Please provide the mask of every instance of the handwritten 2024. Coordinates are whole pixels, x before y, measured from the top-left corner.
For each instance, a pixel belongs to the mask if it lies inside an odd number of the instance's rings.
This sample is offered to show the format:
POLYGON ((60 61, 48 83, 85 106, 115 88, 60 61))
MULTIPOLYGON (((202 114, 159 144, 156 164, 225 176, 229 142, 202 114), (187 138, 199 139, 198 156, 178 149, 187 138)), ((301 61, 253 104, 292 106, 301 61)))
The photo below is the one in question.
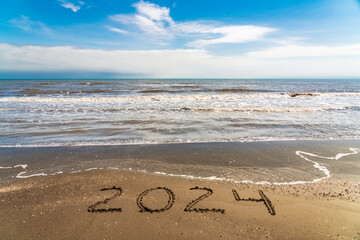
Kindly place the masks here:
MULTIPOLYGON (((164 187, 158 187, 149 189, 143 192, 138 196, 136 201, 137 205, 140 209, 140 212, 144 212, 157 213, 166 211, 170 209, 173 205, 175 201, 175 195, 171 189, 164 187), (161 208, 157 209, 152 208, 148 206, 144 205, 143 201, 144 197, 152 191, 165 191, 168 195, 168 201, 167 205, 161 208)), ((199 190, 207 192, 203 194, 196 199, 188 203, 184 210, 186 212, 201 212, 199 213, 212 212, 225 214, 225 209, 221 209, 211 208, 213 209, 205 208, 199 208, 193 207, 198 203, 213 194, 213 190, 205 187, 201 188, 197 186, 189 190, 199 190)), ((117 191, 115 195, 102 201, 100 201, 88 207, 88 212, 97 213, 116 212, 120 212, 123 210, 120 208, 97 208, 102 204, 106 204, 110 201, 119 196, 123 193, 121 187, 114 187, 100 189, 100 191, 107 191, 112 190, 117 191)), ((270 215, 275 215, 275 210, 273 205, 268 197, 264 194, 262 190, 259 190, 260 199, 250 198, 240 198, 240 197, 236 190, 233 189, 232 192, 234 197, 236 201, 242 201, 263 202, 267 209, 270 215)))

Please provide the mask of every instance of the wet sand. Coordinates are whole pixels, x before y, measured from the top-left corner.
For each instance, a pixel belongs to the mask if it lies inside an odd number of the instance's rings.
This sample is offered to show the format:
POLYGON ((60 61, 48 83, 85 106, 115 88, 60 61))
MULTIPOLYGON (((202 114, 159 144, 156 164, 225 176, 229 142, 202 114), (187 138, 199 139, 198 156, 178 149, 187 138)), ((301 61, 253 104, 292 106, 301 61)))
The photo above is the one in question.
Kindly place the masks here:
POLYGON ((237 143, 193 143, 171 144, 137 145, 45 147, 32 147, 0 148, 0 181, 12 179, 22 172, 21 177, 39 174, 55 174, 60 172, 67 173, 96 168, 100 169, 113 168, 137 171, 145 171, 149 173, 157 172, 178 175, 199 176, 204 178, 215 176, 220 178, 238 181, 250 180, 256 182, 266 181, 273 182, 308 181, 324 177, 324 172, 314 167, 314 161, 327 168, 331 174, 340 174, 344 177, 360 180, 360 170, 359 153, 355 154, 350 148, 360 149, 360 140, 355 140, 335 141, 284 141, 237 143), (348 154, 338 159, 334 159, 339 153, 348 154), (298 150, 306 153, 296 154, 298 150), (309 153, 317 155, 312 157, 309 153), (22 168, 25 164, 26 168, 22 168))
POLYGON ((0 187, 0 239, 360 239, 360 186, 358 182, 335 178, 331 178, 314 184, 283 186, 236 184, 218 181, 191 180, 180 178, 116 170, 98 170, 79 173, 33 178, 2 183, 0 187), (269 210, 264 201, 260 201, 261 197, 259 190, 263 192, 273 208, 273 212, 269 210), (190 206, 199 197, 212 191, 212 194, 190 206), (235 190, 241 200, 237 202, 232 190, 235 190), (107 203, 95 204, 112 197, 107 203))

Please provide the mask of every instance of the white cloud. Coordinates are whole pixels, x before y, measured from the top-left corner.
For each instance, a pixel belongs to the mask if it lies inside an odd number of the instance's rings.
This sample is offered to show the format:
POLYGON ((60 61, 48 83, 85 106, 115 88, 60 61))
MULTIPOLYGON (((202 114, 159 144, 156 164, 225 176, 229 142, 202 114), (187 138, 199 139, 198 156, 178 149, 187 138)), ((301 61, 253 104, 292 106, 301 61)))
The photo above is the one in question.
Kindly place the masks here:
POLYGON ((166 35, 167 33, 166 29, 164 29, 163 25, 160 21, 160 23, 157 23, 146 17, 140 15, 136 15, 134 18, 134 21, 139 28, 145 32, 152 34, 155 34, 166 35))
POLYGON ((360 44, 352 44, 354 45, 332 46, 309 46, 291 45, 275 47, 260 51, 255 51, 247 53, 247 56, 261 58, 284 58, 307 57, 320 57, 343 56, 360 56, 360 44))
MULTIPOLYGON (((4 44, 0 44, 0 63, 1 61, 0 71, 42 71, 46 68, 46 71, 86 71, 95 72, 128 73, 158 77, 176 76, 192 74, 196 71, 205 71, 204 66, 214 68, 217 64, 216 58, 210 55, 205 50, 186 50, 182 49, 176 50, 146 50, 148 51, 112 50, 82 49, 69 46, 48 47, 38 46, 19 46, 4 44)), ((222 66, 232 62, 224 59, 222 66)))
POLYGON ((194 33, 192 34, 199 33, 206 34, 208 33, 212 33, 214 28, 211 23, 210 23, 203 21, 189 21, 185 22, 177 22, 177 23, 172 25, 171 27, 172 31, 179 34, 182 33, 194 33))
POLYGON ((196 46, 198 45, 202 46, 211 44, 230 43, 240 43, 260 40, 268 33, 275 31, 276 29, 264 27, 248 25, 243 26, 227 26, 209 29, 209 33, 216 33, 224 35, 218 38, 210 39, 201 39, 188 44, 196 46))
POLYGON ((161 7, 158 5, 149 2, 145 2, 141 1, 133 5, 137 10, 139 13, 143 15, 148 17, 149 19, 157 21, 164 21, 171 22, 173 21, 169 14, 170 13, 170 9, 165 7, 161 7))
POLYGON ((177 22, 172 19, 170 15, 170 9, 148 2, 141 1, 133 5, 136 9, 136 14, 121 14, 110 16, 111 19, 122 24, 127 25, 132 24, 145 33, 154 35, 158 37, 171 39, 177 36, 184 36, 198 38, 187 45, 191 46, 200 47, 213 44, 228 43, 239 43, 262 40, 265 35, 277 30, 273 28, 250 25, 224 25, 198 21, 192 22, 177 22))
POLYGON ((128 34, 128 32, 124 30, 118 28, 108 27, 109 30, 112 31, 123 34, 128 34))
POLYGON ((46 47, 42 46, 18 46, 6 44, 0 44, 0 72, 7 72, 35 71, 42 72, 89 72, 128 74, 133 74, 148 77, 159 77, 174 78, 178 77, 207 78, 264 78, 293 77, 297 78, 306 77, 360 77, 360 57, 339 57, 288 59, 262 59, 245 56, 216 56, 203 49, 153 50, 140 51, 120 50, 81 49, 69 46, 46 47))
POLYGON ((173 21, 169 14, 170 10, 165 7, 161 7, 158 5, 151 3, 141 1, 133 5, 137 9, 137 14, 125 15, 121 14, 110 16, 112 20, 119 22, 123 24, 134 24, 145 33, 156 35, 162 35, 170 38, 170 34, 166 26, 173 23, 173 21))
POLYGON ((64 8, 68 8, 72 10, 74 12, 76 12, 82 8, 80 6, 76 6, 72 3, 64 3, 60 5, 64 7, 64 8))
POLYGON ((20 17, 13 19, 9 21, 13 26, 24 30, 27 31, 39 32, 44 33, 50 33, 51 31, 46 25, 39 21, 32 21, 29 17, 22 15, 20 17))
POLYGON ((114 15, 110 16, 110 20, 111 19, 114 21, 119 22, 123 24, 129 24, 133 23, 134 19, 134 17, 130 15, 120 14, 116 14, 118 15, 114 15))
POLYGON ((76 12, 80 10, 81 9, 81 5, 82 5, 86 4, 82 1, 77 1, 76 4, 72 2, 65 0, 58 0, 61 4, 62 7, 70 9, 74 12, 76 12))

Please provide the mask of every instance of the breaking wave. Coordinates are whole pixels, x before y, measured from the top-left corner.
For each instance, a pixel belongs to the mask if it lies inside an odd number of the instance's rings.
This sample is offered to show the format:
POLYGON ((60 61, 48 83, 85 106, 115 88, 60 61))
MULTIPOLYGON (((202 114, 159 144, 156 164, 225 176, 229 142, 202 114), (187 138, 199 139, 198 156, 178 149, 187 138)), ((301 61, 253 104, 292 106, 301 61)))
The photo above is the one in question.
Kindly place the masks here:
POLYGON ((118 108, 104 108, 106 107, 98 108, 33 108, 35 107, 27 108, 0 108, 0 111, 19 111, 42 112, 111 112, 132 111, 136 112, 140 111, 155 112, 184 112, 188 111, 201 112, 250 112, 254 113, 259 112, 268 113, 266 112, 281 113, 304 113, 308 112, 331 111, 344 111, 348 110, 355 111, 360 111, 360 106, 347 106, 345 107, 240 107, 236 108, 232 107, 190 107, 168 108, 162 108, 160 107, 156 108, 146 107, 142 108, 140 107, 118 108))
MULTIPOLYGON (((282 98, 305 97, 325 97, 348 96, 360 96, 360 92, 344 92, 342 93, 275 93, 243 94, 221 94, 213 95, 215 94, 207 95, 161 95, 139 96, 128 96, 106 97, 101 96, 77 97, 40 97, 36 96, 26 97, 1 97, 0 102, 121 102, 144 101, 158 101, 195 100, 193 101, 202 100, 224 100, 231 99, 254 98, 282 98)), ((96 90, 82 91, 74 91, 74 93, 92 93, 104 91, 95 89, 96 90)), ((38 90, 31 89, 33 90, 27 90, 30 92, 35 92, 38 90)))

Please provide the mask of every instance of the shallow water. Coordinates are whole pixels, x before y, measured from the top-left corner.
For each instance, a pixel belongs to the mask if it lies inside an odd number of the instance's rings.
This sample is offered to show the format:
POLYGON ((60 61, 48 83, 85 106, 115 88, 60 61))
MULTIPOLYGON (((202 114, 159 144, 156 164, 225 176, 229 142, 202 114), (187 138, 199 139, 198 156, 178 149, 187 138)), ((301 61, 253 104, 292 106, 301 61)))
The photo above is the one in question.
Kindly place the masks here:
POLYGON ((118 169, 189 178, 228 181, 234 183, 271 184, 279 185, 304 184, 320 181, 335 174, 348 175, 354 178, 359 179, 360 163, 359 159, 360 145, 360 140, 347 140, 345 141, 295 141, 236 143, 208 143, 137 145, 49 147, 26 147, 0 148, 0 181, 16 178, 24 178, 77 172, 101 169, 118 169))

